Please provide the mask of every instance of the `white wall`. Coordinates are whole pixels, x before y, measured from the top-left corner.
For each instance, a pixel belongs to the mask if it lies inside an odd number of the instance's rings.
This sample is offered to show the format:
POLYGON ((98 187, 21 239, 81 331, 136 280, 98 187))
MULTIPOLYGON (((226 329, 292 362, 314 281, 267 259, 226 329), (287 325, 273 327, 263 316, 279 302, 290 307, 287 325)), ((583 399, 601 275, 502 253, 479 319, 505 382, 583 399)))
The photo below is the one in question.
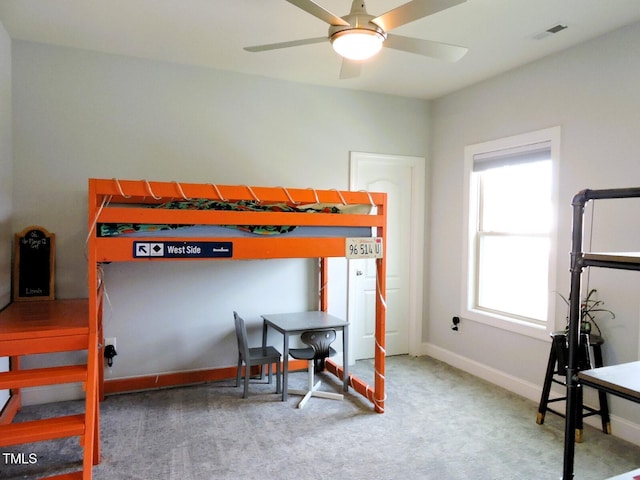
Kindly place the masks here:
MULTIPOLYGON (((349 151, 359 151, 423 156, 427 153, 429 106, 427 101, 302 85, 246 75, 15 41, 13 50, 14 64, 14 231, 36 223, 57 234, 57 297, 83 297, 87 295, 84 248, 87 231, 86 196, 87 178, 92 177, 348 189, 349 151)), ((106 285, 110 303, 106 306, 105 335, 117 338, 117 358, 108 378, 235 365, 236 351, 231 310, 236 309, 257 327, 260 313, 315 307, 317 286, 308 261, 293 260, 249 262, 190 262, 141 265, 123 264, 105 266, 106 285)), ((331 310, 339 314, 345 314, 344 277, 332 297, 331 310)), ((24 365, 33 365, 37 359, 30 358, 24 365)))
MULTIPOLYGON (((12 105, 11 82, 11 40, 0 22, 0 310, 10 302, 11 294, 11 248, 13 235, 11 225, 12 203, 12 158, 11 119, 12 105)), ((0 390, 0 412, 9 397, 9 392, 5 390, 0 390)), ((0 361, 0 371, 8 371, 8 358, 2 357, 0 361)))
POLYGON ((8 304, 11 297, 11 248, 13 235, 11 225, 12 201, 12 136, 11 119, 12 115, 11 68, 11 41, 5 29, 0 22, 0 309, 8 304))
MULTIPOLYGON (((431 201, 431 247, 429 253, 430 306, 427 314, 427 351, 494 380, 500 379, 537 401, 549 352, 549 343, 493 328, 464 319, 457 334, 450 329, 451 317, 459 313, 462 267, 463 153, 467 145, 558 125, 562 128, 559 188, 560 199, 557 280, 558 290, 566 294, 569 288, 569 253, 571 246, 571 198, 583 188, 608 188, 640 185, 640 91, 637 80, 640 76, 640 24, 636 24, 435 101, 432 108, 431 201)), ((606 342, 604 347, 606 363, 638 360, 638 342, 640 278, 636 272, 593 270, 590 285, 617 315, 616 320, 600 322, 606 342)), ((596 206, 593 250, 623 249, 637 251, 640 234, 636 202, 634 208, 627 204, 618 212, 608 204, 596 206)), ((614 398, 612 410, 614 415, 639 423, 640 413, 634 405, 614 398)), ((556 328, 564 328, 565 309, 559 301, 556 328)), ((526 256, 522 265, 526 269, 526 256)))

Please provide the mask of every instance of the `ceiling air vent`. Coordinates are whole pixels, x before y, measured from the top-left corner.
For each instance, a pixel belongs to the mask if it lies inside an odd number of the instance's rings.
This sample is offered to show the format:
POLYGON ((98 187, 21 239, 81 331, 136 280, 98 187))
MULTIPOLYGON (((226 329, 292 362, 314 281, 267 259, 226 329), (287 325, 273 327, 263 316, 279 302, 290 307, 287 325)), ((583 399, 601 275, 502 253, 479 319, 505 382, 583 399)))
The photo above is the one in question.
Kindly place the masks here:
POLYGON ((568 28, 568 26, 563 24, 559 23, 547 29, 546 30, 535 35, 534 36, 533 38, 537 40, 541 40, 550 36, 558 33, 568 28))

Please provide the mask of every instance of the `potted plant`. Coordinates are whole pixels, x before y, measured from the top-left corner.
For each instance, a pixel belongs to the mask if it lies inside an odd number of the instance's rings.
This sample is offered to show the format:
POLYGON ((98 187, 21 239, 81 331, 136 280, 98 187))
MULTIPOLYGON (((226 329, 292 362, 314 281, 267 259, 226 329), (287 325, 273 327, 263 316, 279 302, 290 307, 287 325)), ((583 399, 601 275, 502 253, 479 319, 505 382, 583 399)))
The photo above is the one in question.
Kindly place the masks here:
MULTIPOLYGON (((594 327, 597 331, 596 334, 602 336, 601 329, 595 319, 601 315, 605 314, 613 319, 615 318, 615 314, 611 311, 603 307, 604 301, 594 299, 594 294, 598 291, 595 289, 591 289, 580 305, 581 332, 587 334, 591 334, 594 327)), ((569 307, 570 303, 568 299, 559 293, 558 294, 569 307)), ((569 317, 568 312, 566 318, 567 324, 566 329, 568 329, 569 317)))

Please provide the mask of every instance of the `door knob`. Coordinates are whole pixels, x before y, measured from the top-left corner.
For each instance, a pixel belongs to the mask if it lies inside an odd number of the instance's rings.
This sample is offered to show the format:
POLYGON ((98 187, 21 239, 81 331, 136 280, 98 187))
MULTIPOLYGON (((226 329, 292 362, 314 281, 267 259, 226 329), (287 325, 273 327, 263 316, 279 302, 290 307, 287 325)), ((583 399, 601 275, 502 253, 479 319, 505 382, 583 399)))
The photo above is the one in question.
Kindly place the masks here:
POLYGON ((363 271, 361 270, 357 270, 356 273, 357 276, 361 276, 363 275, 363 271))

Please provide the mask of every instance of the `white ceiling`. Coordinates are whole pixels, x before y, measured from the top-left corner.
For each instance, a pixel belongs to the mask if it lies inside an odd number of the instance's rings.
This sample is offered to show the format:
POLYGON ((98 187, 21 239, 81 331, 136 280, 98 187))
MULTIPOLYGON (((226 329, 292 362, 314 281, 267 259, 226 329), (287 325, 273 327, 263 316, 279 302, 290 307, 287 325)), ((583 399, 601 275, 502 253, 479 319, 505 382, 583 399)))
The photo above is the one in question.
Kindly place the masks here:
MULTIPOLYGON (((0 0, 0 20, 12 38, 190 65, 209 67, 300 82, 428 99, 435 98, 626 25, 640 21, 640 0, 472 0, 393 30, 395 34, 416 37, 469 47, 467 55, 457 63, 451 64, 387 48, 365 64, 359 79, 338 80, 341 61, 328 42, 260 53, 247 53, 242 47, 327 35, 328 25, 284 0, 0 0), (534 36, 559 23, 568 25, 566 30, 538 41, 534 36)), ((379 15, 402 4, 404 0, 367 0, 367 9, 370 14, 379 15)), ((316 0, 319 4, 339 16, 347 15, 352 0, 316 0)))

